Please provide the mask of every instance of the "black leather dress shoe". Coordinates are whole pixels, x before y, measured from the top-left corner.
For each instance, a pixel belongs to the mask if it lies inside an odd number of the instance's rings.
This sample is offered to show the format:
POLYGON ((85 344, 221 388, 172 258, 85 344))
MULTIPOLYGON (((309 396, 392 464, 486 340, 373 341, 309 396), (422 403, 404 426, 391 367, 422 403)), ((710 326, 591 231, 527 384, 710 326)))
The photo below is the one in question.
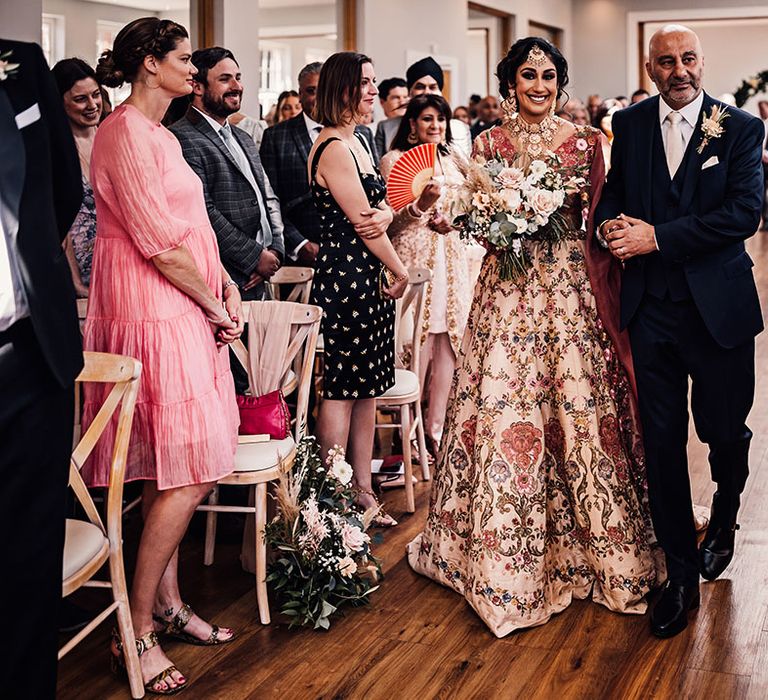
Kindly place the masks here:
POLYGON ((710 523, 699 550, 700 573, 704 579, 712 581, 719 577, 729 565, 734 555, 735 539, 735 532, 740 528, 736 521, 739 504, 739 497, 729 497, 717 490, 713 496, 713 500, 710 523))
POLYGON ((688 611, 698 608, 700 603, 699 584, 686 585, 669 581, 666 585, 651 615, 651 632, 659 638, 668 638, 676 635, 685 629, 688 623, 688 611))

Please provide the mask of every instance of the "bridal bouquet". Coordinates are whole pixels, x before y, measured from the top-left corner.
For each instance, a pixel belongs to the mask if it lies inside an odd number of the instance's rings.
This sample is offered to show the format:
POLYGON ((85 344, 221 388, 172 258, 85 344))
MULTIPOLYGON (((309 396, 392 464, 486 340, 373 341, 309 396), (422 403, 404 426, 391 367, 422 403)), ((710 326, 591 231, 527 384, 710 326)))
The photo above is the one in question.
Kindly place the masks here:
POLYGON ((276 490, 278 514, 266 527, 266 541, 278 552, 278 558, 270 565, 268 579, 282 599, 281 613, 291 618, 290 626, 312 625, 316 629, 329 629, 331 616, 343 605, 359 606, 367 603, 369 594, 378 588, 375 584, 380 574, 380 565, 371 553, 369 536, 365 532, 378 511, 375 507, 363 513, 354 505, 355 491, 351 488, 352 470, 339 447, 331 451, 327 465, 323 465, 315 438, 309 436, 299 443, 293 469, 290 473, 282 474, 276 490))
POLYGON ((577 191, 584 179, 574 177, 564 181, 559 171, 560 160, 556 154, 549 152, 544 158, 533 160, 526 169, 508 163, 499 153, 489 160, 480 158, 460 164, 465 181, 449 193, 447 202, 456 225, 466 238, 477 239, 499 255, 501 279, 510 280, 523 275, 530 266, 530 258, 523 243, 539 232, 535 239, 553 244, 562 240, 566 231, 566 222, 559 210, 563 205, 567 194, 577 191))

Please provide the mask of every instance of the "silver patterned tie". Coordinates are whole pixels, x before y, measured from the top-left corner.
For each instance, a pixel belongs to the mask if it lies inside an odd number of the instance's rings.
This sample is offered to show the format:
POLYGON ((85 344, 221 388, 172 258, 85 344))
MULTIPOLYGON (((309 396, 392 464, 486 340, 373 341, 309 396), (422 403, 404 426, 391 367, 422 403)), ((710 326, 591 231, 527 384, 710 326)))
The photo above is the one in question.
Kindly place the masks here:
POLYGON ((682 119, 682 115, 677 111, 673 111, 668 114, 666 118, 669 123, 667 134, 666 149, 666 156, 670 177, 674 178, 677 171, 682 161, 684 153, 684 147, 682 133, 680 127, 680 123, 682 119))

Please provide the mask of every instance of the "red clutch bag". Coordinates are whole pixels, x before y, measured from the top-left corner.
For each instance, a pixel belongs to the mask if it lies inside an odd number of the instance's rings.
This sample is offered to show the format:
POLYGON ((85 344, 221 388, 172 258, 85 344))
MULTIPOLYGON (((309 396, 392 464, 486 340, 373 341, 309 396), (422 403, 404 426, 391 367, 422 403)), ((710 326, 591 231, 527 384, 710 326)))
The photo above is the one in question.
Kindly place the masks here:
POLYGON ((290 415, 288 407, 281 390, 277 390, 258 397, 240 395, 236 396, 240 417, 239 435, 248 435, 268 434, 271 439, 280 440, 287 438, 290 431, 290 415))

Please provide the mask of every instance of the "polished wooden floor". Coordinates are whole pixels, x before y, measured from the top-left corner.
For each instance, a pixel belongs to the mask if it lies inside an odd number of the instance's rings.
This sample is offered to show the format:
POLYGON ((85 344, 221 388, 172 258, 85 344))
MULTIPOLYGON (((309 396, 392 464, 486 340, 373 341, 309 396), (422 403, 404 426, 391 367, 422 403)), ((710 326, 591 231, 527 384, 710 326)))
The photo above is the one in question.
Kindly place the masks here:
MULTIPOLYGON (((299 698, 670 698, 768 698, 768 374, 768 334, 761 335, 757 344, 757 391, 750 423, 755 435, 751 452, 751 474, 743 499, 736 557, 721 581, 702 584, 702 604, 687 630, 672 640, 660 641, 649 633, 647 616, 620 616, 587 601, 579 601, 545 625, 496 640, 461 597, 412 573, 404 558, 404 546, 421 529, 428 500, 428 484, 418 484, 417 514, 403 515, 403 493, 387 496, 388 510, 401 521, 395 530, 377 532, 377 553, 382 559, 386 577, 369 608, 351 611, 346 618, 336 620, 329 632, 292 631, 278 621, 266 627, 259 624, 252 578, 238 568, 238 531, 223 532, 213 567, 203 567, 201 523, 194 526, 182 545, 181 576, 188 601, 208 619, 238 628, 238 641, 212 650, 169 642, 166 651, 192 682, 181 697, 190 699, 299 698)), ((60 663, 59 698, 129 698, 127 683, 109 676, 107 655, 108 623, 60 663)), ((704 448, 692 436, 691 451, 694 502, 708 505, 712 490, 704 448)), ((764 308, 768 310, 768 244, 763 233, 750 243, 764 308)), ((126 533, 129 569, 138 527, 130 518, 126 533)))

